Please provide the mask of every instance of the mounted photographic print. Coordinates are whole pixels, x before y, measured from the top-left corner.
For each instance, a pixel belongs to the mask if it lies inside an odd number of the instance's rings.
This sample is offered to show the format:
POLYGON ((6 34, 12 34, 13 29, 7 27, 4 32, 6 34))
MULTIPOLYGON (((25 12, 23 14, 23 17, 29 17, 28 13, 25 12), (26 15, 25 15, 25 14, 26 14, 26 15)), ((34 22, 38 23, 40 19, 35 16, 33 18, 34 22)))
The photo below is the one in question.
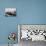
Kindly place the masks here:
POLYGON ((16 16, 16 8, 5 8, 5 16, 16 16))
POLYGON ((17 32, 21 35, 18 36, 19 38, 19 41, 23 40, 27 40, 36 41, 46 41, 46 25, 28 25, 24 24, 26 25, 18 25, 18 28, 19 32, 17 32), (21 37, 19 37, 19 36, 20 36, 21 37))

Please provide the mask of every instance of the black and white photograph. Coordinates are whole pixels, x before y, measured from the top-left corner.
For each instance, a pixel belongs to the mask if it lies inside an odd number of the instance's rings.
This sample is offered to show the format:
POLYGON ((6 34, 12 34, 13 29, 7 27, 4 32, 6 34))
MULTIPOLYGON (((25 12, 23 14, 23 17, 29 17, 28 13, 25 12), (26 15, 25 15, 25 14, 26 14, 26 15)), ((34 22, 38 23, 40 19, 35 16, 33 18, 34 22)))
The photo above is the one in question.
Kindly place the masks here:
POLYGON ((16 16, 16 8, 5 8, 5 16, 16 16))

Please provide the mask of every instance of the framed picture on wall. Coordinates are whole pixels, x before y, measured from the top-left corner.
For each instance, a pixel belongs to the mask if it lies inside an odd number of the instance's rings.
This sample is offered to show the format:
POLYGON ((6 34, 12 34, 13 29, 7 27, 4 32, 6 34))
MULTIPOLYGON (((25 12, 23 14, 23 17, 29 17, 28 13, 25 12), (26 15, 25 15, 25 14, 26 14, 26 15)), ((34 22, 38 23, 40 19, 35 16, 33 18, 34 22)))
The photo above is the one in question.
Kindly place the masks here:
POLYGON ((18 27, 18 39, 19 37, 18 41, 20 42, 21 40, 25 40, 38 41, 46 41, 46 25, 42 24, 44 25, 40 24, 42 25, 37 24, 33 25, 34 24, 19 24, 18 27))
POLYGON ((5 16, 16 16, 16 8, 5 8, 5 16))

